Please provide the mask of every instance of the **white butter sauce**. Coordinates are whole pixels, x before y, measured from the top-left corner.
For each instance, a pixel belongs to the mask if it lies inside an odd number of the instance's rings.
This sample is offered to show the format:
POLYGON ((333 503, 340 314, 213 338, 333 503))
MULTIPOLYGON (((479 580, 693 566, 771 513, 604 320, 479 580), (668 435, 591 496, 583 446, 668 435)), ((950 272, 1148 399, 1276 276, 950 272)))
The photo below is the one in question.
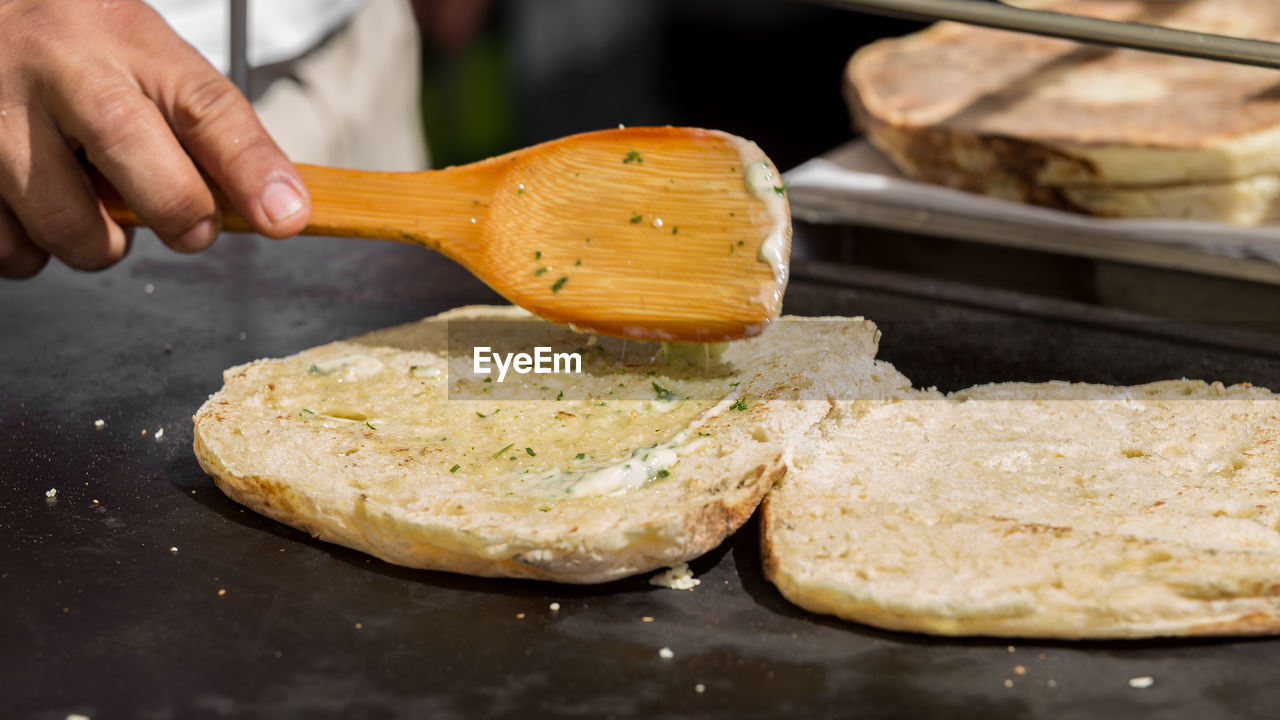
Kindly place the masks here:
POLYGON ((634 450, 628 459, 581 471, 551 473, 539 481, 552 496, 575 498, 618 494, 638 488, 655 479, 678 463, 680 455, 694 452, 706 443, 706 438, 695 434, 707 421, 722 413, 736 401, 738 396, 736 392, 725 397, 667 442, 634 450))
POLYGON ((771 296, 760 297, 760 302, 774 306, 779 305, 788 280, 791 229, 787 203, 780 176, 759 147, 753 142, 731 135, 727 135, 737 150, 743 167, 744 181, 749 191, 763 202, 769 221, 769 231, 758 252, 760 261, 768 263, 773 272, 775 281, 771 296))

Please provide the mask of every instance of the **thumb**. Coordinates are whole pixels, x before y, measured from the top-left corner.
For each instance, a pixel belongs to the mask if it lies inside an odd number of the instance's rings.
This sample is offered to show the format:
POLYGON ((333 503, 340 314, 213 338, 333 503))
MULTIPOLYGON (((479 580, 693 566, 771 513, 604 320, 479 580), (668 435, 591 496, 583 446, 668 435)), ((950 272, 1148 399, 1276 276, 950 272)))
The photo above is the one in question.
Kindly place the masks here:
POLYGON ((249 102, 230 81, 206 64, 207 72, 191 73, 175 79, 171 87, 157 88, 153 95, 185 149, 226 195, 233 206, 258 233, 275 238, 287 237, 301 231, 310 218, 310 197, 299 173, 262 126, 249 102))

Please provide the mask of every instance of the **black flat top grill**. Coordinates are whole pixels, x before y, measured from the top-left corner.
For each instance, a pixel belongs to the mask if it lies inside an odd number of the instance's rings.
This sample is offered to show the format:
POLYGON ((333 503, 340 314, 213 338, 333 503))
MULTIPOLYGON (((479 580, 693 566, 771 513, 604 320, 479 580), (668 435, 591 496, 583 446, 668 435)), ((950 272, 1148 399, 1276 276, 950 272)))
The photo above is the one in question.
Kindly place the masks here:
MULTIPOLYGON (((200 257, 176 256, 145 235, 124 264, 92 276, 53 266, 37 279, 0 286, 3 385, 0 398, 0 716, 54 718, 250 716, 381 717, 914 717, 982 718, 1277 717, 1280 693, 1272 668, 1280 643, 1269 639, 1066 643, 936 638, 885 632, 808 613, 788 604, 761 575, 755 522, 691 566, 703 583, 691 593, 649 586, 643 577, 592 588, 482 579, 399 568, 320 541, 251 513, 225 498, 199 468, 191 451, 191 414, 221 383, 222 369, 259 357, 276 356, 496 296, 464 271, 430 252, 394 244, 308 238, 282 243, 231 235, 200 257), (1147 690, 1129 687, 1136 676, 1155 679, 1147 690)), ((951 389, 986 381, 1063 379, 1126 383, 1185 376, 1280 387, 1280 342, 1242 330, 1177 324, 1085 306, 837 266, 797 265, 785 308, 793 314, 864 314, 883 329, 882 355, 919 384, 951 389)))

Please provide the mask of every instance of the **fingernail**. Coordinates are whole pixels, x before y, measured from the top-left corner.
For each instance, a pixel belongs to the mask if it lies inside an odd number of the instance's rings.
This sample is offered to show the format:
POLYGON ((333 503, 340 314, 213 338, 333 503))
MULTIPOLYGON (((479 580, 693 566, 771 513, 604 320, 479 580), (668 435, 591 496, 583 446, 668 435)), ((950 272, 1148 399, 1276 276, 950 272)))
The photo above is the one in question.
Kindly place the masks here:
POLYGON ((296 215, 303 210, 305 204, 302 196, 292 185, 284 181, 275 181, 267 186, 261 197, 262 207, 269 221, 273 224, 278 224, 296 215))
POLYGON ((181 249, 191 252, 199 251, 208 247, 214 240, 219 229, 213 218, 207 218, 200 221, 177 238, 175 244, 181 249))

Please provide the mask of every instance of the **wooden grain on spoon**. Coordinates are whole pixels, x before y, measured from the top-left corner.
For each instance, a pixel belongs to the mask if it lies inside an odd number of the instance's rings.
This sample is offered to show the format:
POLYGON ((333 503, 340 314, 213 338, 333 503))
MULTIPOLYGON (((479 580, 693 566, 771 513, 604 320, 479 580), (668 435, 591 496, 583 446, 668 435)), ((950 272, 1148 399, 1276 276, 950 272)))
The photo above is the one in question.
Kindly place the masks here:
MULTIPOLYGON (((302 233, 404 241, 436 250, 457 261, 506 298, 544 318, 585 331, 637 338, 709 342, 753 336, 779 314, 788 271, 790 219, 782 182, 775 168, 754 143, 722 132, 690 128, 660 127, 606 130, 567 137, 468 165, 418 173, 381 173, 300 165, 313 201, 312 221, 302 233)), ((233 230, 248 229, 243 220, 228 211, 223 226, 233 230)))

